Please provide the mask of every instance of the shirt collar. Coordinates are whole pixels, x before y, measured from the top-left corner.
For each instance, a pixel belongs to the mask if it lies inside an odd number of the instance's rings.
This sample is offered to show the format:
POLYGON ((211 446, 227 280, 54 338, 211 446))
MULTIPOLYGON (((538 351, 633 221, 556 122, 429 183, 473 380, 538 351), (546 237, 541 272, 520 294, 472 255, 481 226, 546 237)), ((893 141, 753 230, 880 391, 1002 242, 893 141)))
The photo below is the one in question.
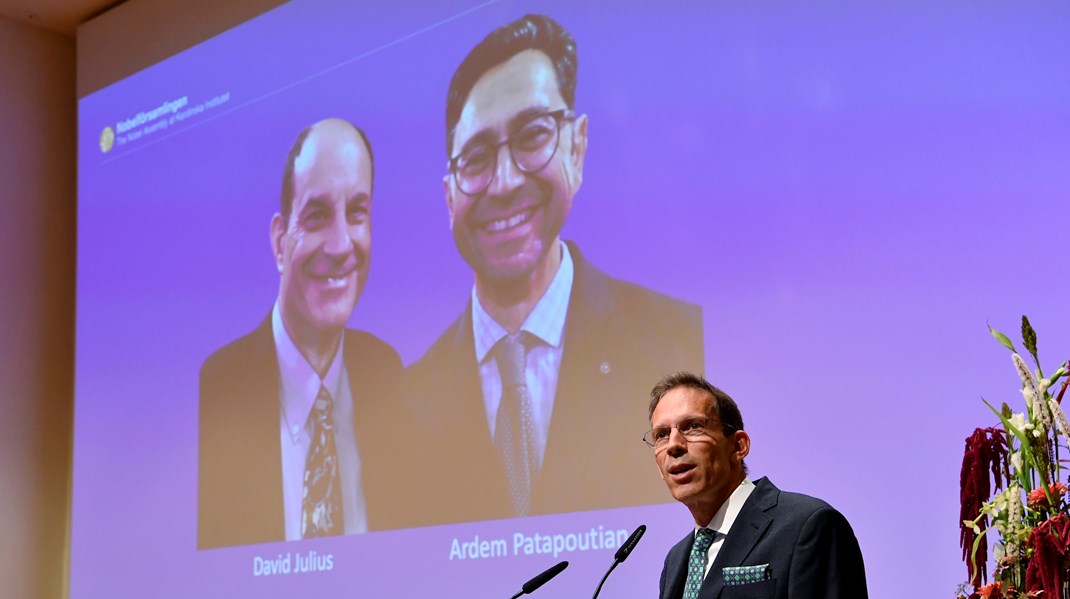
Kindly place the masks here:
POLYGON ((285 328, 277 301, 272 311, 272 328, 280 371, 281 393, 281 406, 290 434, 296 438, 303 428, 322 384, 336 399, 339 395, 343 360, 344 334, 325 376, 322 380, 296 346, 285 328))
POLYGON ((745 476, 739 485, 722 505, 705 528, 709 528, 714 530, 721 535, 727 535, 747 499, 755 488, 754 483, 747 478, 745 476))
MULTIPOLYGON (((543 343, 556 348, 561 346, 569 301, 574 277, 574 265, 567 245, 559 242, 562 253, 561 263, 549 286, 523 324, 520 329, 539 339, 543 343)), ((473 285, 472 296, 472 309, 473 329, 477 362, 482 363, 497 342, 509 333, 491 317, 482 306, 473 285)))

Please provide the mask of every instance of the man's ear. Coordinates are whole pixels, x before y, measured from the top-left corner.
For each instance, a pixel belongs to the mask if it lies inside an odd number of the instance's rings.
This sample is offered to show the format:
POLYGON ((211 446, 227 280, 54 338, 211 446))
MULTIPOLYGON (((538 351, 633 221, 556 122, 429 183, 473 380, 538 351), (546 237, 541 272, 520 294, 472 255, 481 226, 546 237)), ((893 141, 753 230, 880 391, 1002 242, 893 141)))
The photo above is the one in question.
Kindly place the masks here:
POLYGON ((275 213, 271 220, 270 229, 270 239, 272 247, 272 251, 276 262, 277 272, 281 275, 284 269, 283 248, 282 240, 286 230, 286 218, 280 213, 275 213))
POLYGON ((749 454, 751 441, 748 434, 744 431, 735 431, 733 440, 735 444, 733 454, 741 463, 749 454))
POLYGON ((454 216, 453 193, 451 186, 451 175, 448 173, 443 176, 443 192, 449 216, 449 220, 451 231, 454 223, 454 216))
POLYGON ((577 190, 582 182, 582 176, 585 156, 587 148, 587 139, 588 117, 585 113, 575 118, 573 129, 571 153, 569 158, 572 163, 575 178, 574 187, 577 190))

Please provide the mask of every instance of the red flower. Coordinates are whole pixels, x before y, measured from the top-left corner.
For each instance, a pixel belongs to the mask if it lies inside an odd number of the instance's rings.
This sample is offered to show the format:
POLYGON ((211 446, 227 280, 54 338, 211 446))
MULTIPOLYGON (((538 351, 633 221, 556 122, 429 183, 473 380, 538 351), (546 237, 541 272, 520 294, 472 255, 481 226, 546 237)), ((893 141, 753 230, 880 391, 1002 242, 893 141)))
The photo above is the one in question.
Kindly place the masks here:
POLYGON ((1060 564, 1070 555, 1070 517, 1060 513, 1034 528, 1026 544, 1027 549, 1032 549, 1033 553, 1029 560, 1026 575, 1026 590, 1030 592, 1043 591, 1043 597, 1061 597, 1066 571, 1060 564))
POLYGON ((988 525, 987 515, 978 519, 983 502, 990 498, 992 490, 991 480, 997 489, 1002 488, 1003 481, 1010 479, 1008 464, 1009 460, 1007 442, 1002 429, 992 427, 987 429, 978 428, 967 440, 960 476, 960 542, 963 558, 967 565, 970 584, 977 588, 983 580, 987 580, 987 564, 988 558, 987 543, 978 544, 976 554, 976 569, 971 554, 977 532, 963 521, 977 521, 978 528, 984 533, 988 525))
POLYGON ((976 589, 976 595, 981 599, 997 599, 1003 597, 1001 585, 1001 582, 997 581, 976 589))

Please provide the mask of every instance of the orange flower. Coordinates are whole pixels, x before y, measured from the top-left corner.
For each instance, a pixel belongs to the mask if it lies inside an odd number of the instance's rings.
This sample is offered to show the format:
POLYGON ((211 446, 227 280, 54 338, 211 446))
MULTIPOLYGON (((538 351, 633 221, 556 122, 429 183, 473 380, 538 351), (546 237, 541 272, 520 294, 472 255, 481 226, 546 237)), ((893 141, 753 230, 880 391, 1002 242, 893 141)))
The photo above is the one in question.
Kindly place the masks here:
POLYGON ((997 599, 1002 597, 1001 582, 997 581, 981 587, 976 590, 976 594, 982 599, 997 599))
MULTIPOLYGON (((1030 508, 1036 510, 1041 510, 1049 508, 1047 497, 1043 488, 1038 488, 1031 491, 1027 494, 1027 503, 1030 508)), ((1068 490, 1067 486, 1060 482, 1055 482, 1048 485, 1048 492, 1056 499, 1061 498, 1068 490)))

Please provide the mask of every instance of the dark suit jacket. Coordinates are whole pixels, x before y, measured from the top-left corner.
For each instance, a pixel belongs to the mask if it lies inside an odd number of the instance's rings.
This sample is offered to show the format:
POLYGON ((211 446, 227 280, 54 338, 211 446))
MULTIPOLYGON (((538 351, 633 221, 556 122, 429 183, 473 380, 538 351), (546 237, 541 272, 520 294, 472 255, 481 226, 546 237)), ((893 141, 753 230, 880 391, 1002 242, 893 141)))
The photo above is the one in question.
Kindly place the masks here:
MULTIPOLYGON (((746 502, 729 532, 699 592, 699 599, 765 598, 775 599, 866 599, 867 593, 862 555, 850 525, 840 513, 823 501, 804 495, 781 491, 766 478, 762 478, 746 502), (772 578, 766 581, 736 586, 726 586, 721 575, 723 567, 770 564, 772 578)), ((682 597, 694 535, 692 531, 669 551, 660 580, 660 599, 678 599, 682 597)))
MULTIPOLYGON (((670 498, 657 477, 650 449, 640 439, 649 426, 647 415, 650 389, 662 375, 681 369, 703 371, 701 308, 607 276, 585 260, 575 245, 569 245, 574 264, 574 280, 566 319, 562 360, 541 474, 533 486, 533 515, 665 502, 670 498)), ((488 428, 475 351, 470 302, 456 321, 407 372, 407 395, 414 411, 422 418, 427 451, 438 463, 428 466, 425 479, 436 500, 426 513, 429 524, 512 517, 508 490, 488 428)))
MULTIPOLYGON (((282 488, 280 432, 280 374, 269 314, 258 328, 212 354, 200 369, 198 522, 198 549, 285 540, 282 488)), ((391 496, 393 478, 381 453, 391 443, 393 423, 407 421, 401 400, 402 365, 396 352, 381 340, 365 332, 346 330, 344 337, 344 356, 354 403, 354 426, 361 462, 362 486, 366 501, 369 528, 373 530, 402 526, 391 496)))

